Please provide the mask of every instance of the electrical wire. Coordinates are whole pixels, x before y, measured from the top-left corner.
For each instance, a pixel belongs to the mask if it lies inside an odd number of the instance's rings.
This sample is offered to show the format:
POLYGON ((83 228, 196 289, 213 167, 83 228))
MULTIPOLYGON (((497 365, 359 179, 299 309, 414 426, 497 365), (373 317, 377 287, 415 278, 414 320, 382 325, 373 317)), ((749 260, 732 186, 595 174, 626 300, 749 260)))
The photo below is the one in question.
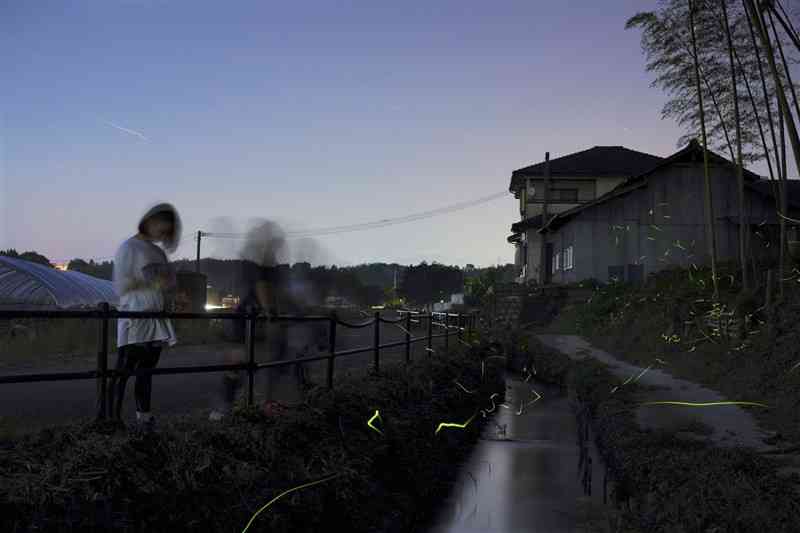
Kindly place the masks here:
MULTIPOLYGON (((507 190, 477 199, 459 203, 432 210, 405 216, 363 223, 291 232, 287 232, 287 237, 298 238, 314 236, 333 235, 350 232, 382 228, 394 225, 422 220, 451 213, 484 204, 507 195, 507 190)), ((201 232, 201 237, 206 237, 239 239, 246 238, 246 234, 234 233, 201 232)))
MULTIPOLYGON (((394 225, 418 221, 459 211, 484 204, 508 195, 508 191, 505 190, 488 196, 406 216, 379 220, 370 222, 291 232, 286 233, 287 237, 293 239, 316 236, 323 236, 388 227, 394 225)), ((201 232, 200 237, 208 237, 226 239, 247 239, 247 233, 201 232)), ((181 238, 184 243, 191 234, 191 241, 197 242, 198 233, 194 232, 190 234, 184 233, 181 238)), ((87 262, 91 260, 98 262, 105 260, 113 260, 114 256, 84 258, 87 262)), ((66 260, 50 260, 59 263, 67 263, 73 259, 66 260)))

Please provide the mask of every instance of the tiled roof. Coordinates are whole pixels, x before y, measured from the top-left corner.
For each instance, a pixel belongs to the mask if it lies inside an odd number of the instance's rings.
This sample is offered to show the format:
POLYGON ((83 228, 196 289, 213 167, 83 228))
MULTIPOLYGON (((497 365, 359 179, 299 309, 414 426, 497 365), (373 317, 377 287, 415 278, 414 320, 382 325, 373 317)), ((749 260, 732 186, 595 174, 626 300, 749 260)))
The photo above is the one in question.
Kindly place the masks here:
MULTIPOLYGON (((631 177, 636 176, 654 167, 662 161, 661 157, 633 150, 620 146, 595 146, 595 147, 550 160, 550 176, 555 177, 595 177, 631 177)), ((514 192, 521 188, 525 177, 545 176, 545 161, 516 170, 512 174, 510 191, 514 192)))
MULTIPOLYGON (((679 162, 696 160, 703 161, 702 148, 696 140, 692 140, 686 147, 665 159, 664 158, 660 164, 637 176, 630 178, 612 190, 595 200, 560 213, 552 219, 548 225, 548 229, 555 229, 589 207, 607 202, 611 199, 630 190, 646 185, 646 178, 656 170, 679 162)), ((772 195, 769 180, 763 180, 756 174, 745 169, 744 175, 746 187, 756 190, 765 194, 772 195), (767 182, 765 186, 762 182, 767 182)), ((735 167, 732 162, 708 149, 709 162, 735 167)), ((793 183, 790 187, 790 199, 793 191, 800 191, 793 183)))

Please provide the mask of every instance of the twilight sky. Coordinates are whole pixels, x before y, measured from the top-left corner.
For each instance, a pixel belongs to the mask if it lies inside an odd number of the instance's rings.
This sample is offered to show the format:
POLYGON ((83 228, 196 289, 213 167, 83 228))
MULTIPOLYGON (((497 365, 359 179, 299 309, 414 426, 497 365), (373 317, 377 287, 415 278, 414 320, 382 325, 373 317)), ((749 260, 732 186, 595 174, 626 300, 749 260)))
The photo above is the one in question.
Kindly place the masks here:
MULTIPOLYGON (((618 145, 662 156, 674 153, 680 132, 675 124, 659 119, 665 95, 648 85, 638 31, 623 30, 627 17, 656 6, 655 0, 565 0, 557 2, 452 0, 388 2, 380 1, 321 2, 130 0, 14 1, 0 5, 0 249, 37 250, 53 260, 112 257, 120 241, 132 235, 143 211, 160 200, 174 203, 183 217, 185 237, 175 257, 194 257, 193 231, 242 231, 253 217, 276 219, 291 230, 324 228, 405 216, 507 191, 512 170, 531 164, 597 145, 618 145)), ((416 263, 421 260, 483 265, 513 261, 513 249, 505 240, 518 216, 515 199, 511 195, 459 212, 385 228, 318 237, 325 254, 317 261, 342 265, 376 261, 416 263)), ((204 239, 202 255, 233 256, 236 242, 204 239)))

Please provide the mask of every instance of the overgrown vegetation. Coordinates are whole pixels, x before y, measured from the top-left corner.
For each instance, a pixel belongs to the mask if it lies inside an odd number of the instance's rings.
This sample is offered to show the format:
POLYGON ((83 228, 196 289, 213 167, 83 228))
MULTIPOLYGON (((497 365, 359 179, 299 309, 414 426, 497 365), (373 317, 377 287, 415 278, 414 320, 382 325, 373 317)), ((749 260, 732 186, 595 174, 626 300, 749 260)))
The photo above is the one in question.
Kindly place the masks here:
POLYGON ((219 425, 186 417, 169 420, 168 426, 148 436, 96 424, 55 428, 6 444, 0 453, 0 530, 18 532, 34 524, 48 531, 68 531, 103 526, 128 527, 127 531, 169 531, 195 529, 240 532, 257 510, 284 491, 336 473, 339 477, 283 496, 257 517, 250 531, 318 531, 322 529, 356 531, 411 531, 428 521, 439 500, 455 482, 457 469, 479 434, 483 420, 479 417, 463 429, 445 428, 435 435, 439 422, 465 423, 503 380, 500 372, 487 363, 485 380, 481 382, 481 356, 488 348, 483 345, 444 356, 427 358, 405 366, 388 366, 380 374, 361 379, 338 379, 334 390, 312 387, 303 406, 279 417, 267 417, 257 410, 239 405, 232 419, 219 425), (452 383, 454 379, 480 393, 468 396, 452 383), (377 410, 380 416, 373 423, 380 433, 366 425, 377 410))
POLYGON ((548 330, 579 333, 595 344, 634 364, 646 366, 657 357, 665 360, 672 375, 708 386, 731 399, 766 403, 771 409, 754 412, 762 426, 779 433, 787 441, 800 441, 800 367, 800 334, 796 328, 800 295, 797 270, 786 283, 784 300, 773 299, 768 307, 763 282, 760 291, 743 291, 734 265, 721 266, 718 303, 712 302, 708 269, 674 269, 653 274, 643 288, 620 284, 610 284, 596 290, 588 303, 562 313, 548 330))

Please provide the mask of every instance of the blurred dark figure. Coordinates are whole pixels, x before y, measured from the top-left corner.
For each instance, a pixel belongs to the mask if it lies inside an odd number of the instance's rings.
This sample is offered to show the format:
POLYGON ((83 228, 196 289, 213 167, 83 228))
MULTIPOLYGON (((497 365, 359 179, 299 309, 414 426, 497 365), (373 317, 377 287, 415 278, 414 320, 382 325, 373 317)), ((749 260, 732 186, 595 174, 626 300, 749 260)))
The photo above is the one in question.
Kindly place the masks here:
MULTIPOLYGON (((277 223, 265 222, 250 231, 241 255, 245 262, 242 275, 246 293, 234 311, 274 315, 288 315, 303 314, 304 307, 292 290, 291 268, 279 262, 288 256, 285 235, 277 223)), ((305 379, 301 365, 288 365, 261 370, 266 373, 265 412, 274 413, 284 407, 301 403, 305 379)), ((307 343, 303 325, 286 322, 261 322, 256 328, 266 334, 265 349, 267 362, 297 358, 307 343)), ((225 374, 221 385, 221 403, 210 415, 210 420, 219 420, 229 413, 236 398, 244 383, 245 371, 234 371, 225 374)), ((246 350, 246 320, 226 320, 228 338, 238 345, 225 354, 226 363, 246 362, 248 357, 246 350)))

